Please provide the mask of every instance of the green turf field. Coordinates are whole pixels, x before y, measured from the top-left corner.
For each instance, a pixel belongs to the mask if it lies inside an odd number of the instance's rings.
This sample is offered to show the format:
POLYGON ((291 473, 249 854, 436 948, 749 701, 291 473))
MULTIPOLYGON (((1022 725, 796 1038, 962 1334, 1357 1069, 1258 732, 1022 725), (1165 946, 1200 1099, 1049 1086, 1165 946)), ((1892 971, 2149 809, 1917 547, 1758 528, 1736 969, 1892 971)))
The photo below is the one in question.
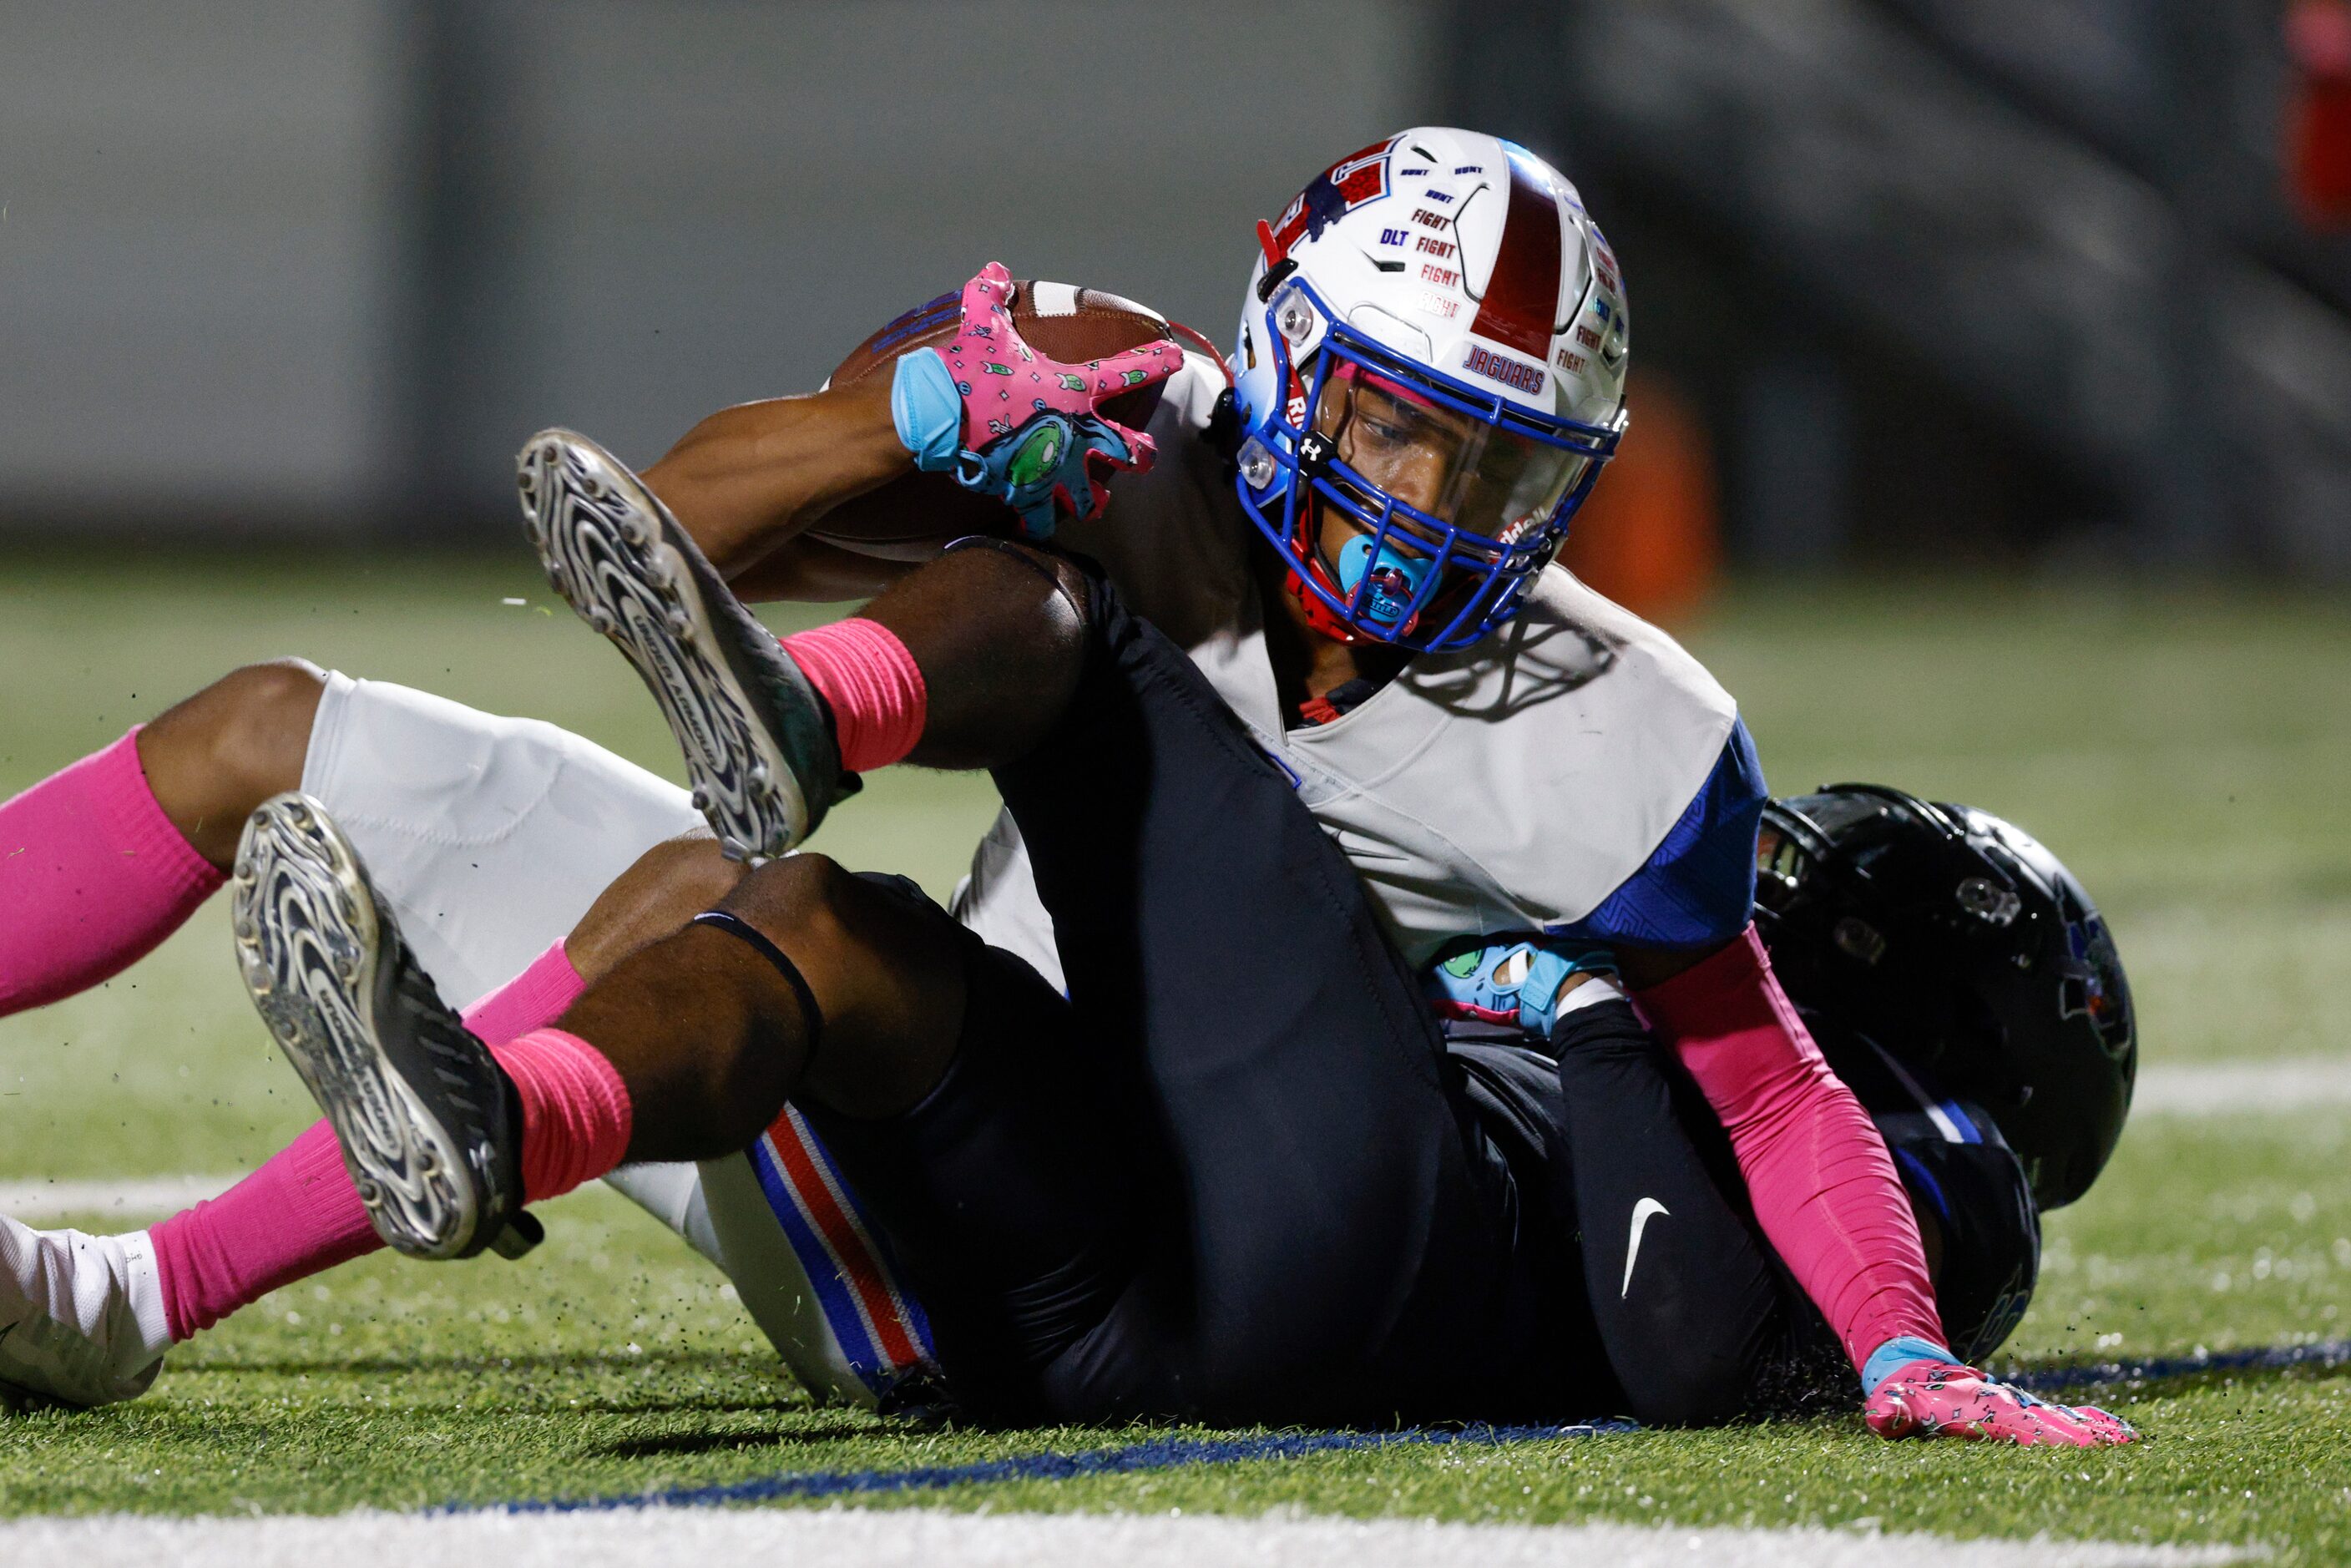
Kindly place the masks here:
MULTIPOLYGON (((2336 797, 2351 768, 2351 621, 2340 601, 2240 593, 2085 595, 1963 584, 1736 591, 1686 635, 1740 698, 1777 789, 1858 776, 1978 804, 2021 820, 2065 856, 2106 906, 2138 989, 2149 1065, 2351 1056, 2351 837, 2336 797)), ((0 1511, 233 1512, 592 1495, 806 1470, 904 1467, 1134 1440, 1134 1433, 980 1434, 913 1429, 804 1404, 711 1272, 629 1206, 599 1190, 549 1209, 550 1243, 525 1262, 429 1267, 375 1259, 282 1293, 176 1354, 152 1395, 128 1408, 0 1424, 0 1511)), ((2184 1378, 2099 1391, 2149 1435, 2137 1448, 2087 1456, 1877 1443, 1853 1419, 1694 1435, 1643 1433, 1498 1448, 1426 1448, 1066 1481, 967 1486, 918 1500, 969 1507, 1424 1514, 1468 1520, 1878 1524, 1888 1530, 2273 1544, 2289 1562, 2351 1558, 2351 1378, 2314 1368, 2184 1378)), ((566 724, 674 777, 660 723, 618 659, 571 622, 519 559, 513 565, 337 563, 257 578, 246 567, 155 567, 110 578, 32 565, 0 574, 0 794, 20 788, 240 661, 286 653, 566 724)), ((2042 1294, 2010 1351, 2025 1366, 2351 1337, 2351 1106, 2311 1105, 2257 1113, 2140 1117, 2097 1191, 2052 1221, 2042 1294)), ((310 1116, 236 988, 217 904, 144 965, 95 994, 0 1024, 0 1183, 230 1172, 249 1166, 310 1116)), ((984 783, 890 774, 826 826, 823 847, 848 863, 904 871, 944 893, 993 807, 984 783)))

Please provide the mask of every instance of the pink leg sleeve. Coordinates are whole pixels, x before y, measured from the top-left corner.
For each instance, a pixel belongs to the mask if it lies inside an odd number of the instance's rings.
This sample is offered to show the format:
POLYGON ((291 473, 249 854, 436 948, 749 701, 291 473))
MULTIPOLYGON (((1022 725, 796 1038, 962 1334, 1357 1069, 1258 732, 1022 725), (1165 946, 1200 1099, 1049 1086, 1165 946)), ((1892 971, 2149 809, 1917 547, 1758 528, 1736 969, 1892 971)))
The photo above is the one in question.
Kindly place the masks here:
POLYGON ((1728 1132, 1765 1235, 1835 1331, 1856 1368, 1889 1339, 1910 1335, 1939 1344, 1944 1341, 1915 1218, 1882 1138, 1852 1092, 1833 1073, 1771 972, 1767 954, 1751 925, 1741 937, 1672 980, 1635 994, 1638 1009, 1691 1072, 1728 1132))
POLYGON ((221 884, 224 873, 197 854, 169 820, 152 792, 136 752, 137 730, 0 805, 0 1016, 47 1004, 104 981, 154 948, 221 884))
POLYGON ((464 1015, 465 1028, 494 1049, 550 1022, 561 1015, 584 990, 586 982, 569 961, 564 941, 559 940, 504 987, 474 1003, 464 1015))
MULTIPOLYGON (((217 1199, 199 1203, 152 1228, 168 1329, 177 1343, 275 1291, 382 1247, 349 1175, 331 1129, 321 1120, 217 1199)), ((467 1028, 496 1050, 560 1015, 585 986, 559 942, 506 987, 477 1002, 465 1017, 467 1028)), ((538 1103, 544 1120, 550 1089, 526 1090, 526 1163, 530 1159, 529 1112, 538 1103)), ((559 1138, 542 1141, 559 1150, 574 1146, 559 1138)))

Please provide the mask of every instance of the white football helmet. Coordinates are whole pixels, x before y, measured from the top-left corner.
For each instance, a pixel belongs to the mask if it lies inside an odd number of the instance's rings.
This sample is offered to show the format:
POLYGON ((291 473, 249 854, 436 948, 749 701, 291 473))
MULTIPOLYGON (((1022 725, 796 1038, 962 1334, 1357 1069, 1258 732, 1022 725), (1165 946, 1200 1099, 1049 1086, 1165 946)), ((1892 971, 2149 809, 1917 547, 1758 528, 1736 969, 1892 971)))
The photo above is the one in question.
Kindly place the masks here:
POLYGON ((1262 256, 1251 272, 1232 369, 1241 429, 1237 486, 1244 508, 1290 566, 1290 586, 1316 628, 1333 637, 1438 651, 1468 645, 1515 613, 1525 587, 1549 560, 1622 434, 1628 333, 1624 289, 1614 256, 1569 181, 1522 148, 1490 136, 1448 128, 1414 128, 1353 153, 1319 174, 1273 223, 1258 225, 1262 256), (1326 508, 1350 527, 1325 531, 1326 508))

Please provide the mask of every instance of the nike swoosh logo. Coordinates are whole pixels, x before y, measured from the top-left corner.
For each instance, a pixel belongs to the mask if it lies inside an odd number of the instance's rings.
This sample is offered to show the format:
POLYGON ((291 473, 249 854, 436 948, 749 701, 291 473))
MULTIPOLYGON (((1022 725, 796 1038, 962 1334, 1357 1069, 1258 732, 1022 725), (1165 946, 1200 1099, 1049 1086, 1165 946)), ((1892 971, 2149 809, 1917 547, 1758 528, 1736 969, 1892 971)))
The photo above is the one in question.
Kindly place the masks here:
POLYGON ((1630 1283, 1646 1225, 1654 1216, 1671 1216, 1663 1204, 1651 1197, 1642 1197, 1635 1206, 1632 1217, 1630 1236, 1620 1299, 1628 1295, 1630 1283))

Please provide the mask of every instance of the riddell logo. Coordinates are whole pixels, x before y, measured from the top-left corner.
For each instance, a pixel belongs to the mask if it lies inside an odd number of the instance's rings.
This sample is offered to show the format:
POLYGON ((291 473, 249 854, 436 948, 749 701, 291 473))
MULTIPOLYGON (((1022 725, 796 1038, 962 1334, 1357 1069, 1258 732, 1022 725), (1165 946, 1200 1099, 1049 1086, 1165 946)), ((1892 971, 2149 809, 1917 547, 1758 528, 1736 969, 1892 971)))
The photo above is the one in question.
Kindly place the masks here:
POLYGON ((1527 363, 1492 351, 1480 345, 1471 344, 1468 350, 1462 365, 1467 371, 1531 395, 1541 393, 1547 378, 1542 366, 1527 363))

